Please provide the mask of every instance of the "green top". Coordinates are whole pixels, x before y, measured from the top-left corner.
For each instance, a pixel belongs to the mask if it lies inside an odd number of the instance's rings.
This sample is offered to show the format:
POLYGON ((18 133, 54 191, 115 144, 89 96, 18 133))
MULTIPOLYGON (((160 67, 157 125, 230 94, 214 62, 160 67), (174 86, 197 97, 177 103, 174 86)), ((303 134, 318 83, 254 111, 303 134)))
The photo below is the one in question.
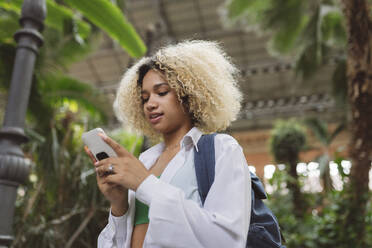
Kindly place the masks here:
MULTIPOLYGON (((142 224, 146 224, 149 223, 148 212, 149 212, 149 208, 148 206, 137 199, 135 201, 135 210, 134 225, 142 224)), ((160 177, 161 176, 157 177, 160 178, 160 177)))
POLYGON ((149 212, 149 208, 147 205, 136 199, 135 206, 135 210, 134 225, 149 223, 148 212, 149 212))

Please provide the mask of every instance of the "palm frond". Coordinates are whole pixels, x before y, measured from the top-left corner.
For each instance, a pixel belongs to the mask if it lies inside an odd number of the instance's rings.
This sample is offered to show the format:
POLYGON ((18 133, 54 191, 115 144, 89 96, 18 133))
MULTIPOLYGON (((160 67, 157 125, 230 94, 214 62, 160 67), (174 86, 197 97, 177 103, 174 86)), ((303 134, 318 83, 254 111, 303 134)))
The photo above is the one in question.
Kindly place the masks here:
POLYGON ((39 89, 42 95, 45 102, 49 102, 50 104, 61 103, 64 99, 68 99, 76 101, 79 105, 88 111, 93 114, 98 114, 104 120, 106 120, 110 111, 110 106, 106 103, 108 102, 105 96, 91 86, 76 79, 66 76, 53 74, 43 77, 39 85, 39 89))
POLYGON ((314 1, 292 0, 269 0, 255 1, 233 0, 225 3, 230 21, 237 23, 246 27, 259 27, 259 31, 263 31, 270 34, 271 37, 268 42, 268 50, 272 55, 281 56, 286 55, 293 56, 296 61, 296 75, 301 77, 307 79, 314 75, 316 71, 324 65, 335 50, 341 48, 340 52, 344 52, 344 47, 346 43, 346 31, 341 10, 335 2, 331 0, 314 1))
POLYGON ((135 57, 139 57, 145 54, 146 50, 146 46, 145 45, 133 27, 126 19, 118 7, 114 5, 108 0, 66 0, 65 2, 72 7, 79 10, 81 13, 93 23, 105 31, 113 38, 117 40, 120 44, 131 56, 135 57))
POLYGON ((41 51, 37 65, 37 69, 43 73, 41 74, 48 74, 60 71, 66 71, 69 65, 82 59, 86 56, 96 48, 97 48, 101 37, 100 33, 94 32, 86 39, 82 42, 77 41, 74 37, 73 33, 64 34, 52 29, 47 29, 44 33, 45 38, 46 42, 41 51))
POLYGON ((347 124, 344 122, 343 122, 339 124, 336 128, 329 136, 328 140, 328 144, 331 144, 335 138, 340 133, 345 130, 347 124))
POLYGON ((339 60, 333 73, 332 80, 332 92, 338 106, 343 107, 347 106, 347 96, 348 92, 347 81, 347 74, 346 76, 347 70, 347 65, 346 60, 344 57, 339 60))
POLYGON ((261 15, 264 10, 267 9, 267 5, 269 4, 269 1, 265 0, 253 0, 249 1, 243 0, 234 0, 227 2, 225 5, 228 11, 227 13, 227 17, 233 21, 243 17, 245 19, 250 22, 257 22, 260 17, 261 19, 261 15))
POLYGON ((48 14, 45 21, 46 25, 55 29, 63 33, 65 29, 65 26, 68 22, 73 25, 74 32, 78 35, 83 39, 87 38, 91 32, 91 27, 88 23, 81 19, 77 18, 77 17, 72 10, 62 5, 57 4, 52 0, 46 0, 48 14))
MULTIPOLYGON (((65 24, 67 20, 73 20, 75 24, 75 29, 76 33, 80 35, 83 38, 87 38, 91 31, 91 28, 89 24, 83 20, 78 18, 71 9, 69 9, 62 5, 56 3, 52 0, 46 0, 47 11, 47 15, 45 21, 46 26, 53 28, 61 32, 63 32, 65 24)), ((2 0, 0 3, 0 7, 6 11, 15 13, 19 16, 20 15, 23 1, 21 0, 11 0, 13 1, 2 0)))
POLYGON ((271 48, 274 49, 281 54, 287 54, 292 51, 298 49, 298 41, 301 33, 308 23, 309 21, 309 17, 306 11, 308 3, 305 1, 299 1, 297 0, 293 1, 279 0, 277 1, 270 1, 270 5, 269 5, 267 10, 264 11, 265 18, 262 19, 263 27, 267 30, 271 30, 274 32, 272 37, 269 43, 271 48))
POLYGON ((7 43, 10 44, 15 44, 13 37, 14 34, 20 27, 18 20, 18 15, 14 13, 6 11, 0 8, 0 40, 1 44, 7 43))
POLYGON ((313 133, 323 145, 327 145, 328 143, 328 131, 326 123, 322 121, 317 118, 306 118, 304 121, 304 123, 313 133))
POLYGON ((346 30, 341 11, 337 8, 331 8, 323 14, 321 25, 322 37, 323 41, 327 46, 339 48, 345 48, 347 40, 346 30))

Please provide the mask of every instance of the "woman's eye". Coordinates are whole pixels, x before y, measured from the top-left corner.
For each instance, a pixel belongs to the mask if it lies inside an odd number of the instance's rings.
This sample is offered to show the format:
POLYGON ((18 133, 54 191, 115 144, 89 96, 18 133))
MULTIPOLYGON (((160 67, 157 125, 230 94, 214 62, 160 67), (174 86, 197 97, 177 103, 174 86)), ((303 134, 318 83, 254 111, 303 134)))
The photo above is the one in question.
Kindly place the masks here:
POLYGON ((169 92, 167 91, 163 92, 159 92, 158 95, 160 96, 164 96, 169 92))
POLYGON ((148 101, 148 98, 141 98, 142 103, 144 103, 148 101))

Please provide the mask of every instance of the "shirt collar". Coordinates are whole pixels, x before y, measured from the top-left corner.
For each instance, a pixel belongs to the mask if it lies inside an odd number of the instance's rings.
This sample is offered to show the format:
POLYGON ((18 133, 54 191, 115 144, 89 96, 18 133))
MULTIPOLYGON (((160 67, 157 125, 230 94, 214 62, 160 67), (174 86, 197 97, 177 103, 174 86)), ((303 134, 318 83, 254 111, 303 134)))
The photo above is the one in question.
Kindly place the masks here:
MULTIPOLYGON (((196 127, 194 127, 188 131, 185 136, 181 139, 180 144, 181 149, 187 148, 190 147, 195 147, 195 148, 198 153, 198 149, 197 144, 199 140, 202 135, 202 132, 196 127)), ((155 155, 158 156, 161 154, 165 147, 164 142, 162 142, 150 148, 141 154, 141 158, 146 160, 149 156, 152 157, 155 155)))
POLYGON ((199 140, 202 135, 202 132, 196 127, 192 127, 194 128, 190 129, 188 133, 184 136, 180 142, 181 149, 185 147, 191 146, 195 148, 198 153, 198 149, 197 144, 199 140))

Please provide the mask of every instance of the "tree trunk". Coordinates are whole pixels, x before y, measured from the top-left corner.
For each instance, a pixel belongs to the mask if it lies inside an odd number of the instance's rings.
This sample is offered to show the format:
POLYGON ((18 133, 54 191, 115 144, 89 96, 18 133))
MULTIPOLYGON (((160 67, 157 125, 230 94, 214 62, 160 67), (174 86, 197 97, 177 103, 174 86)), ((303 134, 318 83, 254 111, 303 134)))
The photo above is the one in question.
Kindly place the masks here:
POLYGON ((351 130, 351 141, 349 145, 349 150, 352 161, 352 165, 350 177, 350 189, 349 199, 351 204, 348 212, 345 225, 356 234, 353 238, 355 247, 362 247, 365 235, 365 217, 368 191, 369 171, 371 167, 372 153, 372 63, 371 59, 372 37, 372 28, 367 0, 342 0, 343 8, 343 12, 346 18, 348 37, 348 58, 347 62, 348 90, 348 97, 352 113, 351 130))
POLYGON ((298 176, 297 172, 298 154, 297 155, 293 155, 292 160, 287 162, 289 162, 288 174, 289 174, 291 178, 290 179, 287 183, 288 184, 287 186, 292 195, 293 209, 294 215, 298 218, 302 218, 305 212, 306 208, 305 203, 302 198, 302 194, 300 188, 298 176))

